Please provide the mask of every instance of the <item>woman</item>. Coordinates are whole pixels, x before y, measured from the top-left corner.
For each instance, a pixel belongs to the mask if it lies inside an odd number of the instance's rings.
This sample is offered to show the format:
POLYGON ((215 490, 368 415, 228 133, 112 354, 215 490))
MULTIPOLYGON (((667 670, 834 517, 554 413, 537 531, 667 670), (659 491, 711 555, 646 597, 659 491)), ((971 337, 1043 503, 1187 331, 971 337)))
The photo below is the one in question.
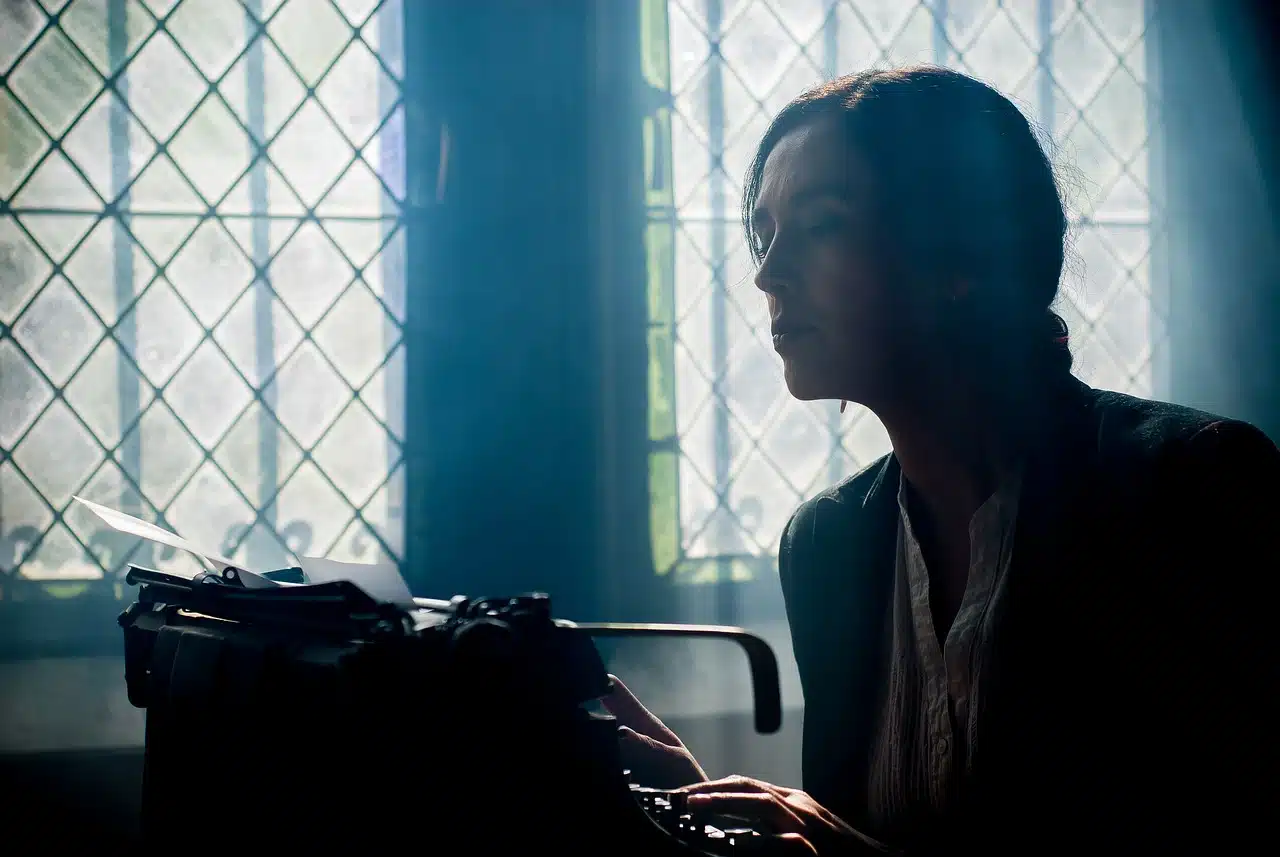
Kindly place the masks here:
POLYGON ((798 399, 840 399, 863 404, 883 420, 893 453, 799 507, 781 538, 779 571, 805 698, 803 792, 738 777, 711 783, 677 739, 621 686, 610 701, 635 768, 688 786, 694 806, 753 819, 804 852, 887 848, 919 853, 956 845, 1107 849, 1230 838, 1275 813, 1277 762, 1274 635, 1264 632, 1277 562, 1266 529, 1280 518, 1272 486, 1280 482, 1280 452, 1249 424, 1090 388, 1073 379, 1065 323, 1051 310, 1061 278, 1068 223, 1050 163, 1019 109, 992 88, 953 71, 920 67, 851 75, 807 92, 786 107, 766 132, 746 182, 744 215, 788 388, 798 399))

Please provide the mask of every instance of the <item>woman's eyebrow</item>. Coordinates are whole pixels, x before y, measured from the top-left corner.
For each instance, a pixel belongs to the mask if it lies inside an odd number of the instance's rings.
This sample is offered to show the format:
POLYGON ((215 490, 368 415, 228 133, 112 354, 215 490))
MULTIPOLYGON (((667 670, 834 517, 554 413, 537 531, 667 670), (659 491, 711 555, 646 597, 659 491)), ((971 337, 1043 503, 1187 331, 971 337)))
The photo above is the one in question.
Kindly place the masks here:
POLYGON ((791 197, 789 201, 792 206, 797 207, 819 201, 836 201, 847 204, 852 202, 847 188, 841 185, 827 184, 803 188, 795 192, 791 197))
MULTIPOLYGON (((790 195, 787 201, 790 207, 799 208, 820 201, 835 201, 852 207, 853 200, 847 187, 839 184, 818 184, 799 189, 790 195)), ((773 221, 773 216, 767 206, 757 205, 751 216, 751 227, 758 232, 773 221)))
MULTIPOLYGON (((791 194, 787 200, 790 207, 801 207, 819 201, 835 201, 848 205, 853 203, 847 187, 835 184, 822 184, 802 188, 791 194)), ((752 225, 757 228, 763 223, 772 219, 772 215, 767 207, 758 205, 753 212, 751 219, 752 225)))

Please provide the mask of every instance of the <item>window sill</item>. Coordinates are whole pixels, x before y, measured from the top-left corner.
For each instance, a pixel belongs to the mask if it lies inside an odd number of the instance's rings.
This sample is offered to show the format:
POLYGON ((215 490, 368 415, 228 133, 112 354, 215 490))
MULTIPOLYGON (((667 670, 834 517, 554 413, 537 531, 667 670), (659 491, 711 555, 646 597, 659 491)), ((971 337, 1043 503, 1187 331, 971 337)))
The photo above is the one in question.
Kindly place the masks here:
POLYGON ((106 595, 87 594, 73 598, 18 600, 0 602, 0 661, 24 660, 33 658, 123 655, 123 636, 116 619, 129 603, 106 595))

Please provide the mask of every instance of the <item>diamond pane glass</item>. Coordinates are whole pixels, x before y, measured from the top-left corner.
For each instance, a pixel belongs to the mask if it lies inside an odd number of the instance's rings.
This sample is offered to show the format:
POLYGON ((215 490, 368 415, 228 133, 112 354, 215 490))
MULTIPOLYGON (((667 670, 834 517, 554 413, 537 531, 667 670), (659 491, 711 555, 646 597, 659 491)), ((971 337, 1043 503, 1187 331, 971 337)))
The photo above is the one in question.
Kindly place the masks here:
POLYGON ((71 496, 78 495, 167 526, 195 543, 256 568, 276 568, 304 555, 399 562, 402 553, 403 313, 402 0, 180 0, 73 0, 63 3, 0 2, 0 449, 0 598, 61 597, 91 591, 122 598, 119 576, 127 563, 195 570, 191 560, 104 530, 71 496))
POLYGON ((890 449, 887 435, 873 415, 854 407, 841 416, 836 402, 797 402, 788 395, 769 338, 766 306, 752 285, 752 266, 741 239, 738 215, 743 175, 767 122, 788 100, 813 83, 870 67, 925 62, 949 66, 983 79, 1012 97, 1040 129, 1051 153, 1066 168, 1075 246, 1058 309, 1071 327, 1078 376, 1091 384, 1141 395, 1154 394, 1164 338, 1160 301, 1153 301, 1149 259, 1154 220, 1147 163, 1156 102, 1147 80, 1144 41, 1147 23, 1144 0, 1023 0, 1019 2, 911 2, 904 0, 648 0, 642 6, 642 71, 658 105, 645 119, 649 286, 651 538, 657 571, 687 583, 747 579, 772 569, 781 530, 799 502, 872 462, 890 449))

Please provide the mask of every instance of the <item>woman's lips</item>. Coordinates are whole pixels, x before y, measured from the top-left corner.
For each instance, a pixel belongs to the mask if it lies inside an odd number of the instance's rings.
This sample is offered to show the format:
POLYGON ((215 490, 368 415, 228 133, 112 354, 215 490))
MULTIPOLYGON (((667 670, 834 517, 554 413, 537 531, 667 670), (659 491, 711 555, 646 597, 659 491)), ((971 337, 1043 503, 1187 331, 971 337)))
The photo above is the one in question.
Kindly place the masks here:
POLYGON ((783 354, 795 347, 811 334, 817 331, 814 327, 792 327, 773 334, 773 346, 778 353, 783 354))

